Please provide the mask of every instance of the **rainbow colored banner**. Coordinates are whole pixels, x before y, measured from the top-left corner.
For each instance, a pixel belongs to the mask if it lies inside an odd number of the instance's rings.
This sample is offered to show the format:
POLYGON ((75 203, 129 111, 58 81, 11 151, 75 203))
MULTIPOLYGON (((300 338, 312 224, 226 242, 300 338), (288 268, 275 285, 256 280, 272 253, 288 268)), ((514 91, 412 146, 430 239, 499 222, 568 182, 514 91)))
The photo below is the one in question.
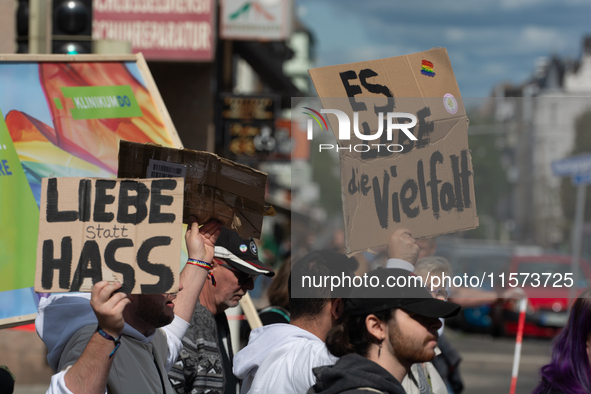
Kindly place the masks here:
POLYGON ((63 57, 47 56, 47 61, 3 61, 0 64, 0 114, 0 325, 19 324, 19 316, 36 314, 38 298, 32 289, 34 283, 41 183, 42 177, 116 177, 119 141, 123 139, 136 142, 151 142, 171 147, 179 147, 176 131, 168 129, 142 74, 147 67, 140 69, 138 65, 141 55, 137 56, 138 61, 104 61, 74 62, 62 62, 63 57))

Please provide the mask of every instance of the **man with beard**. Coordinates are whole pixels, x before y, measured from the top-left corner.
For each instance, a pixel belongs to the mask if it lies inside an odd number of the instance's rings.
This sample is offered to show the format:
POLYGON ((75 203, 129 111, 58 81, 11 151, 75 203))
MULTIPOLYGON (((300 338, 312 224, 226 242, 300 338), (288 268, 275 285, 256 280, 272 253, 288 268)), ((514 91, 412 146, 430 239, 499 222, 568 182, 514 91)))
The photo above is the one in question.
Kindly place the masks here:
MULTIPOLYGON (((352 277, 358 266, 357 260, 338 253, 325 250, 311 252, 293 264, 289 284, 291 323, 287 324, 273 324, 255 329, 251 333, 248 345, 236 355, 234 370, 237 377, 243 380, 241 394, 258 394, 278 393, 285 394, 298 394, 304 392, 315 383, 315 377, 311 370, 315 367, 334 364, 338 359, 329 353, 324 343, 328 332, 340 321, 344 308, 344 304, 350 285, 346 286, 343 278, 343 287, 333 291, 329 286, 303 285, 305 277, 325 278, 330 277, 352 277)), ((389 264, 401 268, 412 269, 418 253, 418 248, 408 229, 399 229, 394 232, 389 242, 388 248, 389 264)))
POLYGON ((86 394, 119 393, 156 393, 175 394, 165 375, 176 359, 182 346, 181 340, 188 328, 192 313, 208 273, 214 253, 214 246, 220 232, 220 224, 214 221, 207 223, 200 229, 193 217, 192 223, 185 237, 188 250, 189 262, 180 274, 179 294, 127 294, 115 291, 121 288, 121 284, 102 281, 93 286, 91 295, 83 293, 56 294, 40 301, 36 325, 37 332, 48 348, 48 362, 57 373, 53 376, 47 393, 82 393, 86 394))
POLYGON ((259 261, 256 244, 252 238, 244 239, 234 232, 224 228, 217 240, 211 273, 211 280, 204 285, 190 323, 190 327, 182 341, 183 349, 168 376, 177 393, 197 394, 201 393, 216 394, 236 394, 239 390, 239 382, 232 372, 233 362, 233 353, 228 323, 225 312, 226 309, 236 307, 247 291, 254 289, 254 281, 258 275, 274 276, 274 272, 259 261))
POLYGON ((435 356, 435 348, 437 344, 437 331, 441 325, 439 317, 451 317, 459 312, 460 306, 433 298, 412 273, 400 269, 379 269, 368 273, 368 283, 376 283, 376 287, 369 286, 353 289, 351 296, 345 306, 345 321, 331 330, 327 335, 326 346, 332 354, 341 359, 333 366, 315 368, 316 384, 309 389, 308 394, 366 393, 369 391, 394 394, 405 394, 401 382, 413 364, 432 360, 435 356))

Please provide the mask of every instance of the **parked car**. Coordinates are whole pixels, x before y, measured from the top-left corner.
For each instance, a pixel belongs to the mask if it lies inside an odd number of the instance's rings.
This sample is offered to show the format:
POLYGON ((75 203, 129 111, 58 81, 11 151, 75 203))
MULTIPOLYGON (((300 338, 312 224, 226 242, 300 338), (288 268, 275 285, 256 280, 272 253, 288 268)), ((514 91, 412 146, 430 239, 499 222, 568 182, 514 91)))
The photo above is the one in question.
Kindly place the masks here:
MULTIPOLYGON (((516 246, 511 244, 479 240, 470 240, 439 237, 437 241, 437 248, 436 255, 442 256, 448 259, 452 267, 453 275, 460 276, 466 274, 470 276, 475 275, 481 278, 484 273, 496 275, 507 270, 515 250, 516 246)), ((472 307, 464 307, 456 317, 447 320, 446 324, 453 328, 458 328, 467 332, 495 333, 499 331, 498 320, 495 316, 494 301, 486 304, 472 307)), ((485 281, 484 286, 479 290, 492 290, 489 281, 485 281)))
MULTIPOLYGON (((570 288, 566 287, 570 282, 567 278, 573 278, 571 266, 571 256, 565 255, 541 255, 537 256, 516 256, 512 258, 508 273, 513 275, 519 281, 519 285, 525 292, 528 297, 528 301, 524 331, 524 335, 543 337, 552 337, 556 335, 557 331, 565 325, 568 319, 569 310, 569 294, 570 288), (537 275, 531 274, 540 274, 540 283, 538 284, 537 275)), ((502 304, 502 332, 511 335, 515 335, 517 331, 519 314, 519 300, 505 300, 502 304)), ((586 260, 581 260, 576 282, 573 279, 572 284, 576 286, 575 296, 580 295, 589 285, 589 279, 591 279, 591 267, 586 260)), ((505 285, 507 287, 509 275, 507 275, 505 285)))

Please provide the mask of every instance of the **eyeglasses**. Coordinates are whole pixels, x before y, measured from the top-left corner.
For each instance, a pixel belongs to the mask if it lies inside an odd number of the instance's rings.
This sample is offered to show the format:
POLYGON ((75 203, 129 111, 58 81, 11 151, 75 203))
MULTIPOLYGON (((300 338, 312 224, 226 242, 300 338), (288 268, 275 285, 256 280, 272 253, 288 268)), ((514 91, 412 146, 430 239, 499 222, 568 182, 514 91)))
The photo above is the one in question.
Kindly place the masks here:
POLYGON ((254 275, 248 274, 237 269, 227 264, 221 260, 217 259, 214 260, 221 266, 233 272, 237 279, 238 279, 238 283, 241 287, 244 283, 246 283, 250 280, 254 280, 256 279, 256 275, 254 275))

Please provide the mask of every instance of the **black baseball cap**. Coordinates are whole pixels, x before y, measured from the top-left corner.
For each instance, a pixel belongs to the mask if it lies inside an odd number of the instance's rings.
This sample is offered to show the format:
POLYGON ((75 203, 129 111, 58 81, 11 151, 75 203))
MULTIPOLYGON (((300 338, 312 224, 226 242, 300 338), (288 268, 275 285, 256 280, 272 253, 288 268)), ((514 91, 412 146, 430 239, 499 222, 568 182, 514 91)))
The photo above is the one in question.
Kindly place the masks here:
POLYGON ((345 306, 345 312, 351 315, 361 315, 399 308, 422 316, 434 318, 447 318, 457 315, 461 308, 458 304, 433 298, 431 294, 422 284, 419 277, 408 271, 400 269, 379 268, 366 274, 368 286, 354 287, 345 306), (371 286, 372 283, 377 286, 371 286))
POLYGON ((220 259, 226 262, 236 269, 251 275, 265 275, 271 277, 275 275, 274 271, 263 264, 258 258, 258 250, 253 238, 243 239, 235 232, 222 227, 221 233, 215 245, 214 258, 220 259))

